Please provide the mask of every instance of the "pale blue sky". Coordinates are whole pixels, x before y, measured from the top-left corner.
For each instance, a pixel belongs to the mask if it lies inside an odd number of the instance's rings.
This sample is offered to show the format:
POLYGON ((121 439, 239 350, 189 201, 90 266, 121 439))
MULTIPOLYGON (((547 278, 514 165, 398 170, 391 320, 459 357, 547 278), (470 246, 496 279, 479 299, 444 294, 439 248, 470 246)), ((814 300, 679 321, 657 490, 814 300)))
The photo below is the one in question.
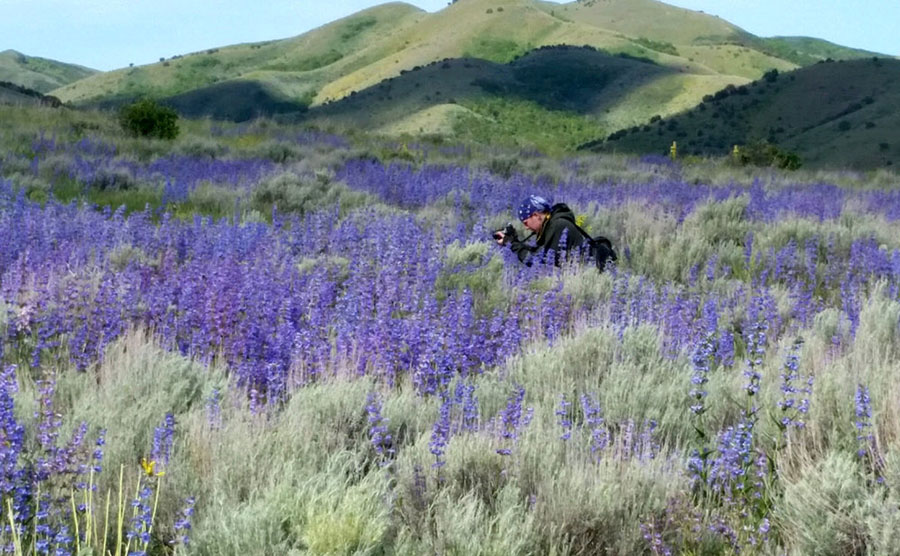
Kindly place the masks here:
MULTIPOLYGON (((370 0, 338 0, 325 2, 308 0, 85 0, 0 0, 0 51, 10 48, 28 54, 105 70, 154 62, 161 58, 225 45, 290 37, 381 2, 370 0)), ((670 0, 668 3, 717 15, 759 36, 796 35, 813 36, 841 44, 900 56, 900 0, 670 0)), ((447 0, 408 0, 413 4, 429 11, 437 11, 447 5, 447 0)))

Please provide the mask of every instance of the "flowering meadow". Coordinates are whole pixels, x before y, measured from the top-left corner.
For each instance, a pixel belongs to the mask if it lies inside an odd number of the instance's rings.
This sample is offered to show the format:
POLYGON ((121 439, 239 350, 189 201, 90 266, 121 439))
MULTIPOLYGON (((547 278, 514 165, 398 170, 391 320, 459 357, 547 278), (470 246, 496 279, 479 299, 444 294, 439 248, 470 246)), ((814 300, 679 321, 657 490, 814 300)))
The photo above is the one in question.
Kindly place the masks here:
POLYGON ((900 535, 900 178, 885 173, 744 171, 718 161, 582 156, 553 160, 534 152, 338 136, 260 121, 236 127, 185 121, 186 133, 176 142, 127 138, 102 114, 0 108, 0 376, 0 547, 13 554, 486 554, 899 554, 900 535), (570 205, 590 232, 610 237, 619 252, 618 264, 601 274, 591 265, 523 264, 489 237, 511 220, 515 204, 532 192, 570 205))

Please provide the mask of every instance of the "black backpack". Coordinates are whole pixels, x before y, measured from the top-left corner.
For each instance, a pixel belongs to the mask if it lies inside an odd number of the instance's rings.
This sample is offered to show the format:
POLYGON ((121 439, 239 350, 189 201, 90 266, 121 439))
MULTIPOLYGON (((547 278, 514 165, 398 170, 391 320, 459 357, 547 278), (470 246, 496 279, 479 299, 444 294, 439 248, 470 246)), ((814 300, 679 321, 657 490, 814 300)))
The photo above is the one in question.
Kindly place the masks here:
POLYGON ((576 224, 576 227, 589 243, 589 255, 594 261, 599 271, 603 272, 609 262, 617 262, 617 255, 610 240, 603 236, 598 236, 592 237, 586 231, 576 224))

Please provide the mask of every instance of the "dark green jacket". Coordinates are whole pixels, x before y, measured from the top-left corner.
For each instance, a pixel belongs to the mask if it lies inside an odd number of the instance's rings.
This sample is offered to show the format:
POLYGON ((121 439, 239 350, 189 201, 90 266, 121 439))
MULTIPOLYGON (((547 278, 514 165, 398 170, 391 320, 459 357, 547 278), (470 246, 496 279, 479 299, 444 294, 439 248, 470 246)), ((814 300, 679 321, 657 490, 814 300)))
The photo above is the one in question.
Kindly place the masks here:
POLYGON ((515 237, 510 243, 510 247, 518 257, 520 261, 530 266, 534 262, 530 259, 535 255, 545 256, 547 252, 551 250, 555 252, 554 264, 558 265, 560 261, 560 253, 565 253, 574 248, 581 248, 585 241, 585 237, 579 230, 575 222, 575 215, 565 203, 558 203, 551 207, 550 217, 544 224, 541 230, 537 235, 536 244, 530 245, 522 241, 515 237), (565 243, 561 242, 565 236, 565 243))

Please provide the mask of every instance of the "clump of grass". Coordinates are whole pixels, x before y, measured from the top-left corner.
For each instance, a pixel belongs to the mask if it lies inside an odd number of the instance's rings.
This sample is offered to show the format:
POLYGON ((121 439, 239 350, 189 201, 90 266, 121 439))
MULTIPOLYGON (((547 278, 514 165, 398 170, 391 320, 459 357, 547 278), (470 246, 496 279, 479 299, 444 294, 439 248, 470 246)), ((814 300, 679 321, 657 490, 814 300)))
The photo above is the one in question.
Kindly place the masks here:
POLYGON ((373 473, 360 483, 331 490, 324 490, 307 502, 306 522, 301 535, 304 544, 312 553, 327 554, 345 554, 363 552, 371 552, 384 546, 386 536, 390 528, 389 508, 384 503, 387 483, 382 478, 373 473))
POLYGON ((344 214, 362 206, 373 204, 373 199, 366 193, 349 189, 341 183, 333 182, 329 174, 321 173, 311 177, 294 173, 284 173, 265 180, 253 189, 250 198, 250 205, 264 214, 270 214, 274 206, 279 212, 301 214, 325 207, 338 206, 344 214))
POLYGON ((488 60, 498 63, 507 63, 527 52, 533 49, 533 46, 528 44, 521 44, 513 40, 497 38, 482 38, 477 40, 464 51, 462 57, 476 58, 488 60))
POLYGON ((167 207, 179 218, 189 219, 198 214, 209 216, 215 219, 235 216, 240 217, 246 208, 248 193, 240 189, 215 185, 206 181, 190 191, 186 201, 167 207))
POLYGON ((501 308, 504 300, 508 300, 509 294, 502 289, 504 270, 504 265, 488 243, 480 242, 463 245, 454 244, 448 247, 446 253, 445 271, 438 277, 435 287, 441 297, 450 293, 461 294, 466 291, 473 295, 481 314, 489 314, 493 311, 501 308))
MULTIPOLYGON (((786 485, 782 504, 775 512, 776 519, 783 528, 784 534, 799 551, 826 554, 861 554, 874 548, 873 534, 878 536, 880 541, 895 540, 891 534, 883 536, 885 531, 882 527, 896 523, 896 518, 890 517, 894 512, 870 497, 865 482, 865 476, 858 463, 849 454, 829 452, 816 461, 810 461, 795 480, 786 485)), ((895 547, 883 546, 890 554, 895 547)))
POLYGON ((215 159, 223 157, 229 153, 229 148, 220 141, 213 140, 208 138, 192 136, 182 141, 178 142, 173 150, 175 153, 191 157, 215 159))

